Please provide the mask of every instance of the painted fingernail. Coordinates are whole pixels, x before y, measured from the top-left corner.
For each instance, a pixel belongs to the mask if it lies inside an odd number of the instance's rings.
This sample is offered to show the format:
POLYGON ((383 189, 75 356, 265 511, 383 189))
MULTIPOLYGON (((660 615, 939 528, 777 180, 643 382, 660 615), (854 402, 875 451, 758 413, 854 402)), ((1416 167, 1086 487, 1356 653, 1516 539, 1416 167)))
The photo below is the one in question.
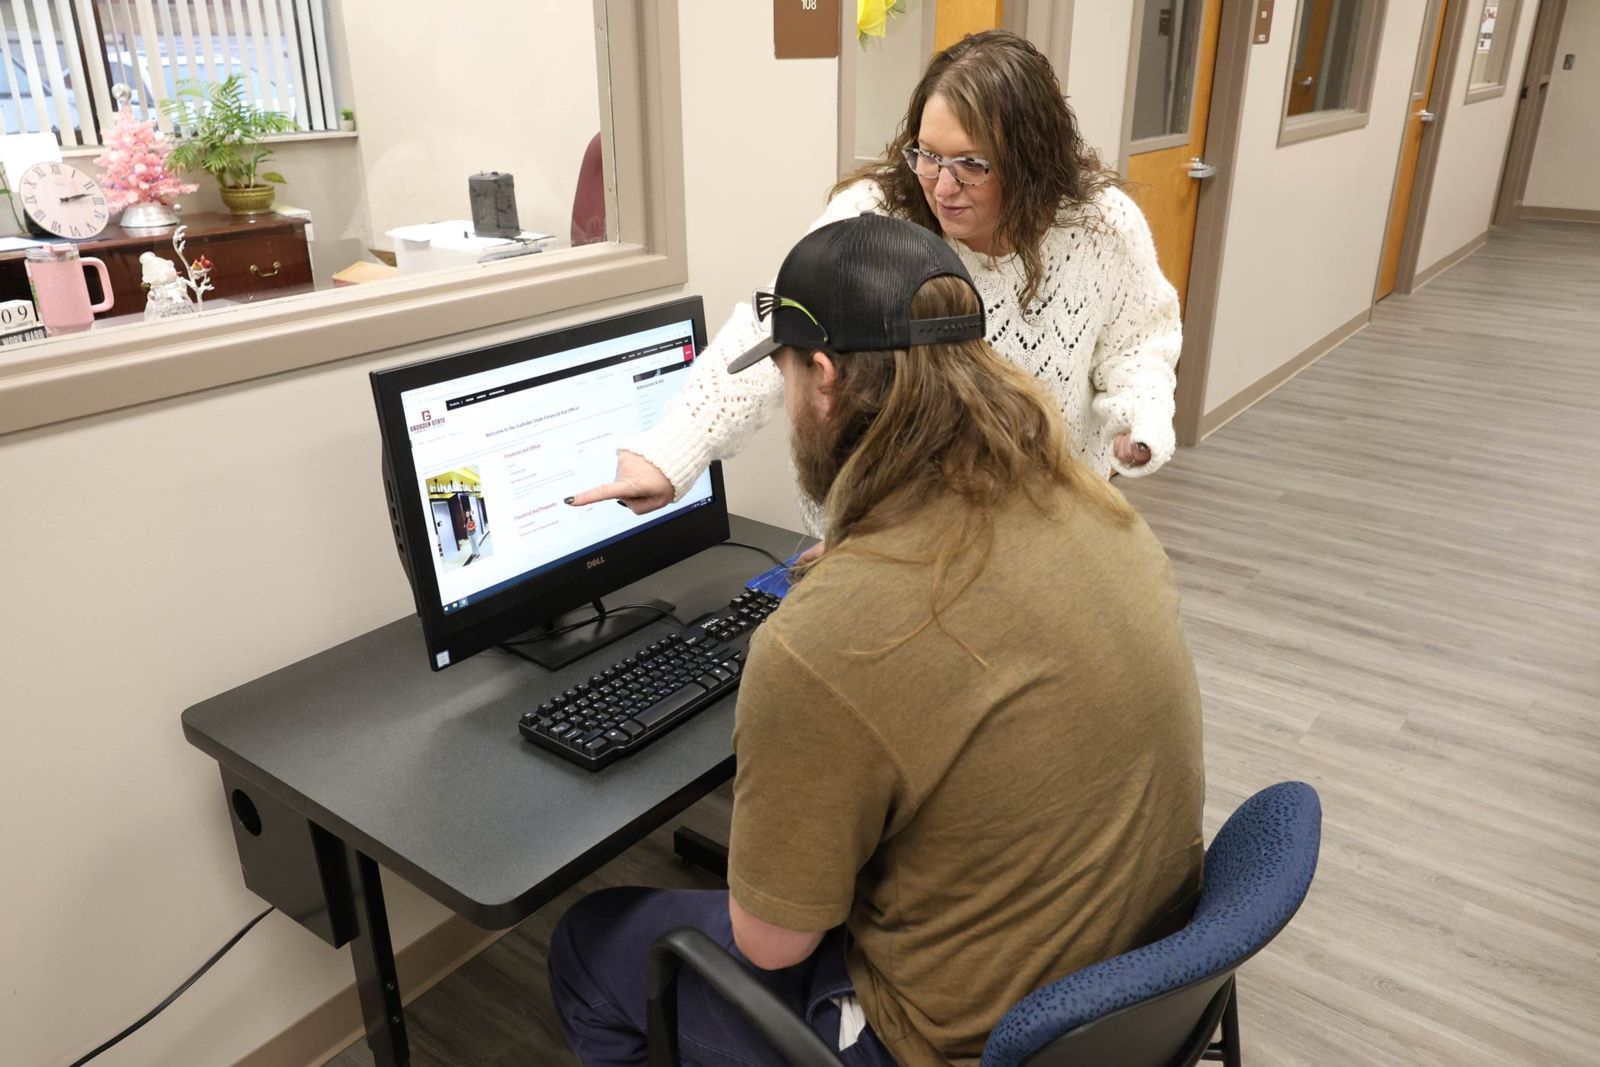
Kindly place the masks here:
POLYGON ((575 496, 568 496, 564 498, 563 502, 568 505, 574 504, 575 496))
POLYGON ((620 506, 627 508, 628 504, 624 501, 618 500, 615 502, 620 506))

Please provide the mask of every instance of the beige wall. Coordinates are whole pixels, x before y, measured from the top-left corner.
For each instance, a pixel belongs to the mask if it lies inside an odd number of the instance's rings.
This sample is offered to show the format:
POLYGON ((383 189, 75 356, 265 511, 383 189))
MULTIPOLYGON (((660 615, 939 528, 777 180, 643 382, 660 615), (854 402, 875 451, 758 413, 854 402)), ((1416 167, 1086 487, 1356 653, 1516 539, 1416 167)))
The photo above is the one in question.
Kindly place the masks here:
POLYGON ((1296 6, 1287 2, 1276 5, 1270 43, 1250 48, 1243 118, 1204 408, 1212 411, 1371 306, 1423 14, 1423 0, 1389 0, 1383 29, 1369 122, 1363 128, 1282 147, 1277 144, 1296 6))
POLYGON ((1600 4, 1592 0, 1568 0, 1524 201, 1525 206, 1600 212, 1600 4), (1561 64, 1566 53, 1576 56, 1573 70, 1563 70, 1561 64))
MULTIPOLYGON (((0 439, 0 484, 26 488, 26 508, 9 508, 0 535, 7 595, 0 601, 0 702, 13 729, 0 754, 0 953, 8 976, 0 1003, 0 1059, 27 1066, 64 1064, 153 1005, 262 905, 241 882, 214 764, 182 740, 178 714, 189 704, 409 612, 410 600, 385 523, 367 371, 416 352, 281 377, 0 439)), ((835 69, 833 61, 773 61, 769 7, 738 0, 692 0, 681 5, 691 292, 705 293, 713 322, 774 270, 783 252, 819 209, 834 161, 835 69), (767 119, 773 100, 798 100, 781 140, 748 135, 767 119), (761 86, 761 92, 727 93, 727 85, 761 86)), ((290 1026, 350 983, 349 958, 274 914, 159 1019, 98 1062, 109 1066, 230 1063, 290 1026)), ((794 516, 781 433, 774 428, 732 466, 729 478, 735 508, 782 521, 794 516)), ((385 883, 399 947, 443 920, 443 910, 391 877, 385 883)))
MULTIPOLYGON (((837 155, 837 61, 772 59, 772 6, 737 0, 681 0, 687 206, 691 292, 703 295, 713 336, 737 303, 749 301, 752 289, 770 283, 789 248, 821 213, 835 176, 837 155), (782 137, 751 136, 770 125, 774 101, 785 102, 782 137), (744 86, 748 91, 728 92, 728 86, 744 86)), ((726 468, 729 505, 734 511, 793 528, 799 528, 785 428, 776 422, 766 427, 726 468)))
POLYGON ((1476 3, 1470 6, 1458 40, 1446 43, 1457 49, 1457 64, 1440 144, 1436 171, 1418 258, 1419 270, 1424 271, 1481 237, 1489 228, 1522 76, 1536 16, 1537 0, 1524 0, 1524 9, 1517 21, 1517 37, 1507 70, 1508 90, 1501 96, 1472 103, 1464 103, 1478 26, 1476 3))

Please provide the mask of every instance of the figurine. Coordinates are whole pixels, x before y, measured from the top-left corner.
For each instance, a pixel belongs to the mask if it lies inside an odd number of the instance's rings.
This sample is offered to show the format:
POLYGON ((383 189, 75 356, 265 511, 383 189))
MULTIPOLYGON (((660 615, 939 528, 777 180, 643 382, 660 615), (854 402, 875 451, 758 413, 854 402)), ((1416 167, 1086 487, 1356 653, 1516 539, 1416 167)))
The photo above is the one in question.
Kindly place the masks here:
POLYGON ((186 276, 181 276, 172 261, 153 252, 143 253, 140 257, 143 283, 149 292, 145 314, 146 320, 164 319, 198 312, 205 294, 214 288, 209 279, 212 263, 203 253, 192 263, 185 258, 186 226, 179 225, 173 234, 172 243, 186 276))
POLYGON ((146 320, 156 320, 197 313, 198 309, 189 299, 189 291, 171 261, 152 252, 145 252, 140 257, 143 284, 148 288, 148 296, 144 316, 146 320))

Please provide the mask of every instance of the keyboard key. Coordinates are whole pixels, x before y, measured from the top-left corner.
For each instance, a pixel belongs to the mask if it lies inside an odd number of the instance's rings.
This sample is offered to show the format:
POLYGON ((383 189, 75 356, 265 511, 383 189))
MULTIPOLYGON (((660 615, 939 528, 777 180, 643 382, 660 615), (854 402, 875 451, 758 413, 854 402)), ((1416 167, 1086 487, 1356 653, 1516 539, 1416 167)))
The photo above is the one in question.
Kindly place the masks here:
POLYGON ((708 672, 710 676, 720 683, 726 683, 732 681, 735 676, 730 672, 725 670, 720 667, 712 667, 708 672))
POLYGON ((593 739, 584 744, 582 751, 589 757, 596 757, 611 749, 611 742, 602 736, 593 739))
POLYGON ((644 727, 629 718, 620 723, 618 729, 630 738, 638 737, 645 732, 644 727))
POLYGON ((630 735, 618 729, 613 728, 605 733, 602 737, 615 745, 627 743, 630 739, 630 735))

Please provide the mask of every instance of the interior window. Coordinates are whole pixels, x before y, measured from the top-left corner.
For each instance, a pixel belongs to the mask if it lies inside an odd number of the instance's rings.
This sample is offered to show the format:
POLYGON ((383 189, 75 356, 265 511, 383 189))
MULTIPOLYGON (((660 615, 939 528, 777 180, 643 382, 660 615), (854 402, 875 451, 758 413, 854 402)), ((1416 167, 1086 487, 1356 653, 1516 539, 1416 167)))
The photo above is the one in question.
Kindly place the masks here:
MULTIPOLYGON (((19 0, 0 7, 0 114, 8 139, 3 163, 15 219, 0 211, 0 302, 43 299, 53 307, 36 309, 51 334, 62 289, 30 285, 29 249, 72 244, 81 259, 105 263, 112 307, 95 312, 91 328, 97 331, 190 312, 201 289, 206 313, 354 284, 382 284, 417 274, 467 269, 616 240, 618 207, 605 63, 605 0, 480 0, 469 18, 382 17, 374 6, 341 0, 19 0), (121 110, 158 130, 151 151, 170 146, 167 169, 182 159, 193 191, 165 196, 186 230, 180 252, 171 221, 139 217, 112 195, 104 228, 89 234, 52 232, 55 219, 35 217, 17 194, 20 175, 35 163, 54 162, 99 184, 95 197, 150 176, 143 163, 137 177, 117 119, 121 110), (156 309, 145 252, 169 262, 167 301, 156 309)), ((91 302, 102 300, 99 268, 84 264, 91 302)), ((73 290, 75 275, 51 265, 52 276, 73 290)))

